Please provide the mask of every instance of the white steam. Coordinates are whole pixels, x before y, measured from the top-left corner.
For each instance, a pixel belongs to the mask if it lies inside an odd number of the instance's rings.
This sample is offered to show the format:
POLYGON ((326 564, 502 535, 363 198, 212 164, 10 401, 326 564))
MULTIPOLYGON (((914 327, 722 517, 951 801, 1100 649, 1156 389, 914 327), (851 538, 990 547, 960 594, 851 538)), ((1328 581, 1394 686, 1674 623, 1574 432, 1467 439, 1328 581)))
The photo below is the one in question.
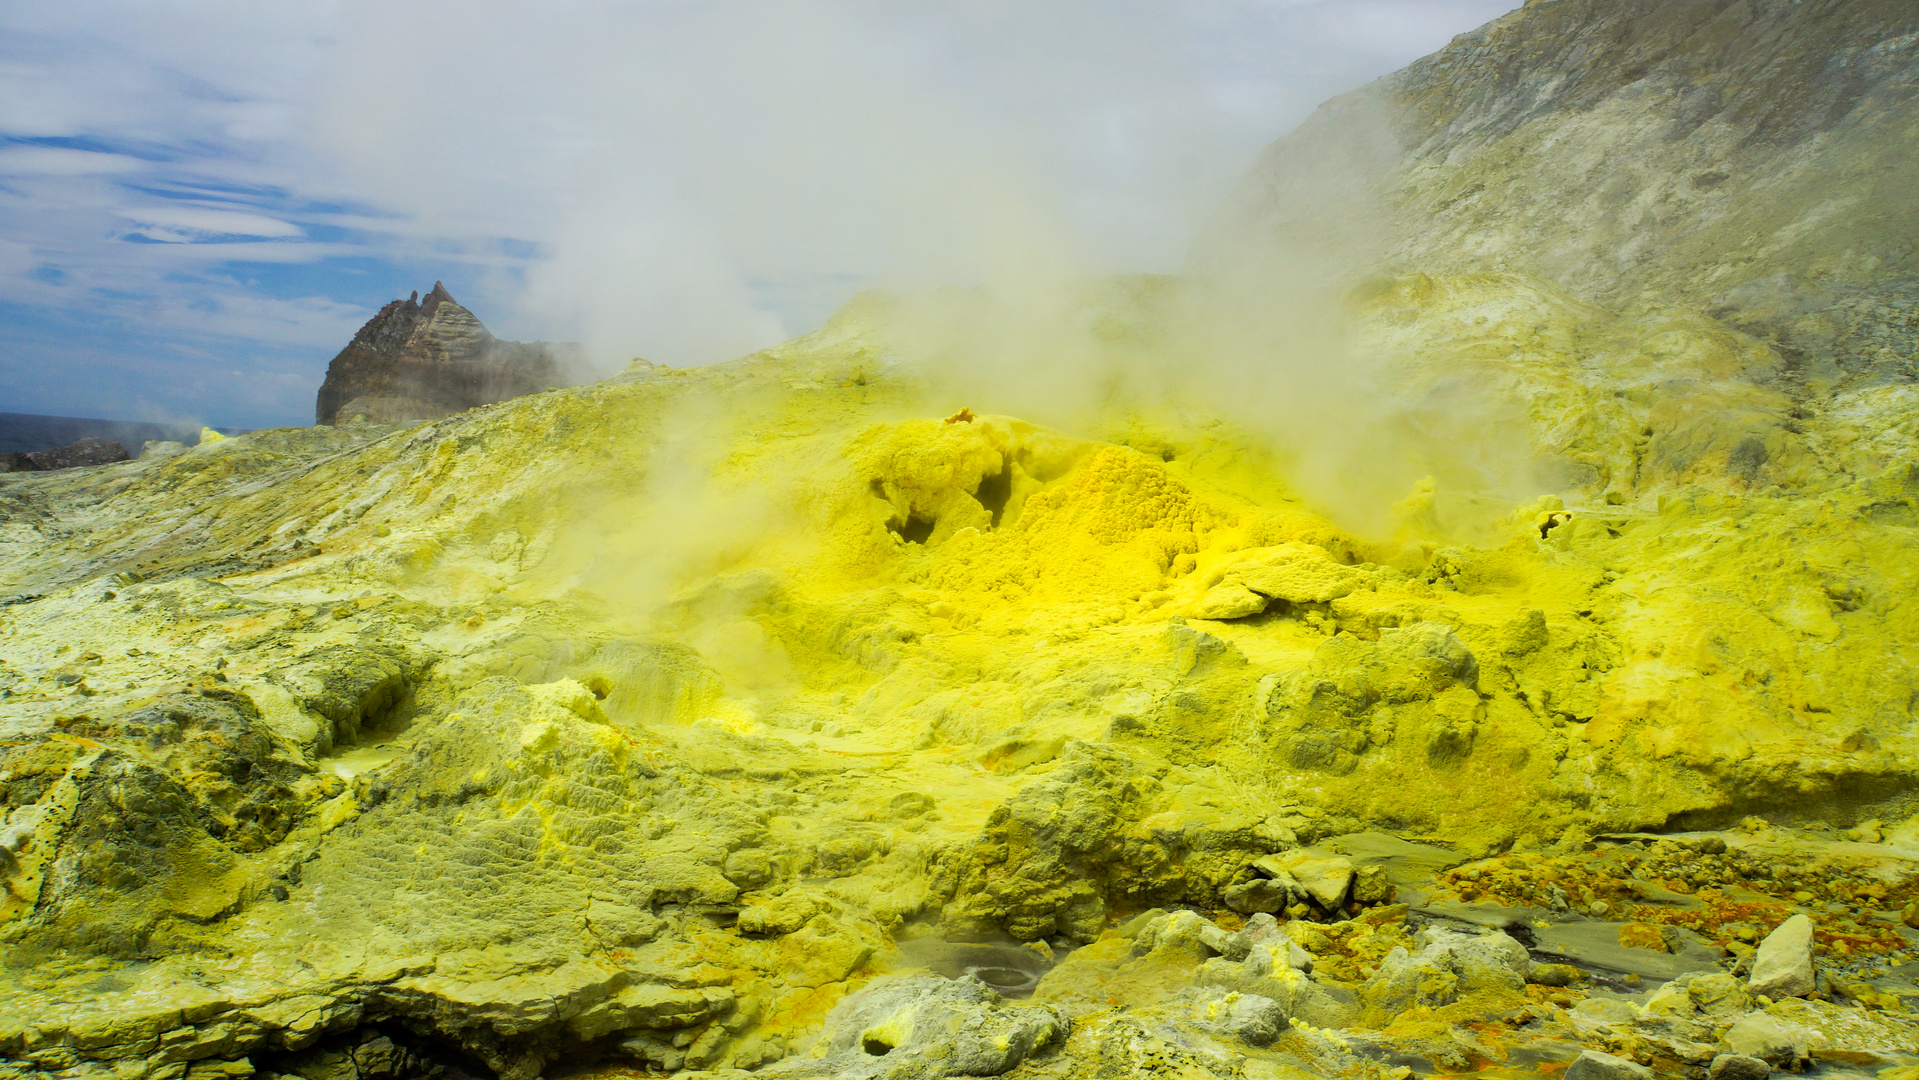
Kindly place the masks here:
POLYGON ((317 134, 380 203, 414 215, 423 250, 466 236, 462 257, 484 259, 483 235, 521 237, 541 246, 522 287, 505 257, 484 292, 521 301, 525 336, 579 337, 604 364, 637 355, 677 365, 722 360, 811 329, 861 287, 997 283, 1009 289, 1091 273, 1174 270, 1259 148, 1326 96, 1405 62, 1508 7, 1508 0, 1268 0, 930 4, 843 0, 538 5, 440 2, 346 7, 335 62, 326 66, 317 134))

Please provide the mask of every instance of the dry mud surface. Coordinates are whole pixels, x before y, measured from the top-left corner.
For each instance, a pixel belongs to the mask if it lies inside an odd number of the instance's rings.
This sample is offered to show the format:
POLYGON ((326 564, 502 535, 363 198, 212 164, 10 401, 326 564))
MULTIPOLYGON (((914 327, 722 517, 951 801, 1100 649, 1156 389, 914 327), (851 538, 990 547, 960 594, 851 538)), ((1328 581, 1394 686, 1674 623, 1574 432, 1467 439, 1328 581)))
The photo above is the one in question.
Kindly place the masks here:
POLYGON ((962 409, 897 363, 886 302, 856 304, 820 333, 738 362, 692 371, 651 367, 418 425, 269 430, 90 470, 0 477, 0 791, 4 798, 0 1051, 9 1075, 370 1080, 425 1076, 648 1075, 1368 1078, 1428 1073, 1756 1076, 1775 1068, 1894 1078, 1919 1065, 1911 924, 1919 923, 1919 822, 1911 821, 1919 593, 1919 385, 1861 379, 1817 395, 1780 389, 1770 346, 1702 315, 1619 318, 1519 275, 1410 276, 1374 282, 1352 299, 1355 335, 1412 439, 1461 402, 1502 402, 1471 422, 1551 469, 1559 495, 1512 506, 1472 487, 1471 441, 1402 497, 1384 541, 1351 534, 1298 499, 1266 443, 1223 423, 1139 412, 1071 432, 962 409))

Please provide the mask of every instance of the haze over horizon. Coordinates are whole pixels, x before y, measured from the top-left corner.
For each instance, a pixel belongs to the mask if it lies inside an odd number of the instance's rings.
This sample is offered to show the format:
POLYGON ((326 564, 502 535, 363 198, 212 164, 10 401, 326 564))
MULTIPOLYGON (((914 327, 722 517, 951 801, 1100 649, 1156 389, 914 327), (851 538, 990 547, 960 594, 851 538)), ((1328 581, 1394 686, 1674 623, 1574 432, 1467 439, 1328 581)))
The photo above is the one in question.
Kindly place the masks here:
POLYGON ((281 11, 221 2, 164 10, 109 3, 14 8, 0 22, 0 411, 255 426, 311 423, 313 396, 330 358, 381 303, 441 280, 502 338, 580 340, 604 362, 635 355, 678 365, 721 361, 809 330, 860 287, 972 283, 1013 268, 1092 273, 1177 269, 1196 231, 1262 148, 1328 98, 1393 70, 1512 8, 1513 0, 1260 0, 1051 4, 1040 13, 993 2, 946 8, 846 3, 575 5, 563 17, 510 5, 420 5, 398 15, 348 1, 281 11))

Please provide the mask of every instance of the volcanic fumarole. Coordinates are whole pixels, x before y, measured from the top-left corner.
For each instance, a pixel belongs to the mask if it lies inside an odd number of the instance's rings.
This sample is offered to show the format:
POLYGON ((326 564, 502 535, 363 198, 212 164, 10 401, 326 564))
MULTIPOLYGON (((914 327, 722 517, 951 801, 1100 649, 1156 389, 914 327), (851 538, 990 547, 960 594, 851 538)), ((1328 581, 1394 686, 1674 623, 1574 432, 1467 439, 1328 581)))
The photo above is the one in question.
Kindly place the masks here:
POLYGON ((1417 1070, 1616 1078, 1919 1066, 1911 928, 1918 923, 1919 457, 1918 9, 1888 0, 1536 0, 1398 74, 1331 104, 1265 156, 1191 275, 1090 281, 1047 297, 862 295, 817 332, 734 362, 677 370, 637 362, 616 377, 420 422, 269 430, 94 469, 0 476, 0 795, 0 1067, 10 1076, 360 1080, 589 1074, 811 1077, 1404 1077, 1417 1070), (1270 292, 1274 266, 1329 293, 1270 292))

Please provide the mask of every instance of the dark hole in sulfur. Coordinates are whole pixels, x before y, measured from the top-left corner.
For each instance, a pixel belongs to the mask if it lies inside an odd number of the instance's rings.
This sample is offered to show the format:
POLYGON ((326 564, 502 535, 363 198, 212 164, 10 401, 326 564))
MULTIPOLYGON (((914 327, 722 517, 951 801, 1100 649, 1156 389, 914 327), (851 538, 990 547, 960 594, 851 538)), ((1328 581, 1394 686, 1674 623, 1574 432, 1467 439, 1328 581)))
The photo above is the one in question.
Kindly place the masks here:
POLYGON ((889 522, 887 528, 906 542, 918 544, 924 544, 932 533, 937 523, 936 519, 924 518, 916 514, 908 517, 905 523, 889 522))
POLYGON ((862 1037, 862 1049, 866 1054, 874 1056, 882 1056, 890 1052, 894 1047, 882 1038, 872 1034, 868 1034, 862 1037))
POLYGON ((1009 460, 999 473, 983 478, 973 494, 980 505, 990 513, 992 527, 999 527, 1012 490, 1012 465, 1009 460))

